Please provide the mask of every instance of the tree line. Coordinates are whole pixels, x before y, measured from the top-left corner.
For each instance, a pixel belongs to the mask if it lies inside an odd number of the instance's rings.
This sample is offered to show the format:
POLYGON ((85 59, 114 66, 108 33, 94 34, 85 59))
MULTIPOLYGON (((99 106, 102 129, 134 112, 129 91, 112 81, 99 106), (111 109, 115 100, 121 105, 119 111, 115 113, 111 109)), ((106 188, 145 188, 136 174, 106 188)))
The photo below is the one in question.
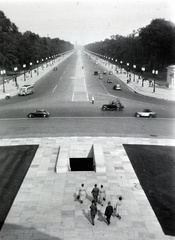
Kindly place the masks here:
POLYGON ((96 53, 114 60, 118 63, 123 62, 123 66, 129 63, 131 70, 133 65, 136 65, 137 70, 145 67, 148 72, 152 69, 162 69, 171 64, 175 64, 175 26, 172 22, 162 19, 153 19, 150 24, 143 28, 139 29, 126 37, 118 35, 111 36, 111 39, 106 39, 103 41, 92 43, 85 46, 85 49, 89 50, 96 53))
POLYGON ((56 56, 61 53, 68 51, 75 47, 69 42, 56 38, 52 39, 48 37, 41 37, 37 34, 30 32, 32 31, 27 31, 23 33, 19 32, 17 26, 9 20, 1 10, 0 13, 0 68, 8 70, 12 70, 16 67, 21 68, 24 63, 28 68, 31 62, 34 66, 36 63, 36 61, 41 61, 44 59, 51 57, 56 56))

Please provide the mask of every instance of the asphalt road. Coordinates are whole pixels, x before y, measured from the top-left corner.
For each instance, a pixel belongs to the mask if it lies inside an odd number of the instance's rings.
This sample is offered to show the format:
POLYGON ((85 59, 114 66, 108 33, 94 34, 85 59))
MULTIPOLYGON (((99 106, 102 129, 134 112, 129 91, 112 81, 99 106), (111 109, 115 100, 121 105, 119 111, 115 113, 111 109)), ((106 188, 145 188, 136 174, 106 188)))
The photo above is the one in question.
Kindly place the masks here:
POLYGON ((0 100, 0 132, 1 138, 12 137, 26 137, 57 136, 136 136, 169 137, 174 138, 175 120, 174 103, 167 101, 161 100, 139 95, 130 90, 127 86, 114 76, 108 74, 104 75, 102 80, 93 74, 96 69, 102 71, 105 69, 98 65, 94 66, 94 62, 84 54, 74 53, 66 60, 58 65, 58 71, 51 71, 35 84, 35 94, 22 97, 16 96, 8 100, 0 100), (101 105, 117 97, 119 98, 125 107, 123 111, 101 111, 101 105), (138 119, 134 117, 134 113, 145 108, 149 108, 157 113, 157 119, 138 119), (28 119, 26 115, 36 109, 46 109, 50 114, 50 119, 28 119), (117 83, 121 83, 122 91, 113 91, 112 86, 117 83), (91 102, 92 95, 96 101, 93 105, 91 102), (112 79, 112 83, 107 83, 108 78, 112 79), (77 86, 77 80, 79 81, 77 86))

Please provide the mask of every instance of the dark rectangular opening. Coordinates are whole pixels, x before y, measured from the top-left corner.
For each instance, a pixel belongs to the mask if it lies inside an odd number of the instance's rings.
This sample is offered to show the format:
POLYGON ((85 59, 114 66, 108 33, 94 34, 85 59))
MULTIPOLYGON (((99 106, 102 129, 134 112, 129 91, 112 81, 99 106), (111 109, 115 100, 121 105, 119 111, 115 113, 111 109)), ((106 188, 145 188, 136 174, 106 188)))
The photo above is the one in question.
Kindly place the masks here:
POLYGON ((94 163, 93 158, 70 158, 70 165, 71 171, 94 171, 94 163))

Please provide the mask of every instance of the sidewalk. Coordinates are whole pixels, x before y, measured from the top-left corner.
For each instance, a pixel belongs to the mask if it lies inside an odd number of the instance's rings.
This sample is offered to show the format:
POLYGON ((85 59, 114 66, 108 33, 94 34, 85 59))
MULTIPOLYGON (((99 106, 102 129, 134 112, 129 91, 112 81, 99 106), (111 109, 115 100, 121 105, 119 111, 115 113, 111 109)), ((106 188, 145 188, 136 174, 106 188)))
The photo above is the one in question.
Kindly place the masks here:
POLYGON ((44 63, 43 66, 39 66, 37 71, 37 68, 32 70, 32 74, 28 72, 25 73, 25 80, 24 78, 24 74, 21 75, 17 77, 17 87, 14 79, 12 79, 8 82, 7 80, 4 85, 5 91, 4 93, 3 90, 3 84, 0 85, 0 99, 6 99, 4 98, 8 95, 10 95, 10 97, 17 95, 18 95, 18 91, 21 86, 29 84, 33 84, 43 77, 45 75, 50 71, 54 69, 54 67, 58 66, 59 64, 71 55, 71 53, 67 53, 69 54, 63 55, 55 60, 55 62, 51 64, 49 62, 47 66, 44 63))
POLYGON ((143 88, 142 85, 142 79, 138 79, 138 77, 139 76, 135 75, 135 82, 134 79, 134 75, 133 73, 129 73, 131 74, 131 82, 127 84, 127 74, 121 73, 116 73, 116 72, 112 64, 108 63, 106 64, 101 58, 99 63, 109 71, 113 70, 113 75, 114 75, 127 85, 130 89, 139 94, 155 98, 167 100, 171 101, 175 101, 175 90, 170 89, 168 88, 157 86, 157 83, 155 86, 155 92, 153 92, 153 85, 151 88, 149 85, 149 81, 144 81, 143 88))

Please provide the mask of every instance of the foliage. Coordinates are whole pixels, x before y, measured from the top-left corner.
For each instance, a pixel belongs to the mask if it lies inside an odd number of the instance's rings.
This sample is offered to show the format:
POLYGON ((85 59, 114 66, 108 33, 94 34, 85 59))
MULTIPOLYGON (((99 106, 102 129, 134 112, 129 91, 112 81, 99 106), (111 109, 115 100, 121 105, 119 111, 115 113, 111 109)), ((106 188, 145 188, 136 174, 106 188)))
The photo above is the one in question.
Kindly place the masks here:
POLYGON ((134 63, 137 67, 139 69, 144 66, 147 70, 155 68, 160 69, 170 64, 175 63, 175 25, 169 21, 162 19, 153 19, 149 25, 133 33, 126 37, 118 35, 111 36, 111 39, 105 39, 104 41, 92 43, 85 46, 86 49, 102 55, 112 58, 118 62, 123 61, 124 64, 129 63, 132 67, 134 63))
POLYGON ((31 61, 35 65, 37 60, 40 61, 42 60, 72 49, 73 45, 69 42, 64 41, 57 38, 52 39, 48 37, 41 37, 37 34, 27 31, 23 34, 19 32, 15 24, 10 21, 1 10, 0 13, 0 68, 5 69, 13 70, 14 66, 18 66, 18 68, 22 67, 23 63, 29 66, 31 61))

